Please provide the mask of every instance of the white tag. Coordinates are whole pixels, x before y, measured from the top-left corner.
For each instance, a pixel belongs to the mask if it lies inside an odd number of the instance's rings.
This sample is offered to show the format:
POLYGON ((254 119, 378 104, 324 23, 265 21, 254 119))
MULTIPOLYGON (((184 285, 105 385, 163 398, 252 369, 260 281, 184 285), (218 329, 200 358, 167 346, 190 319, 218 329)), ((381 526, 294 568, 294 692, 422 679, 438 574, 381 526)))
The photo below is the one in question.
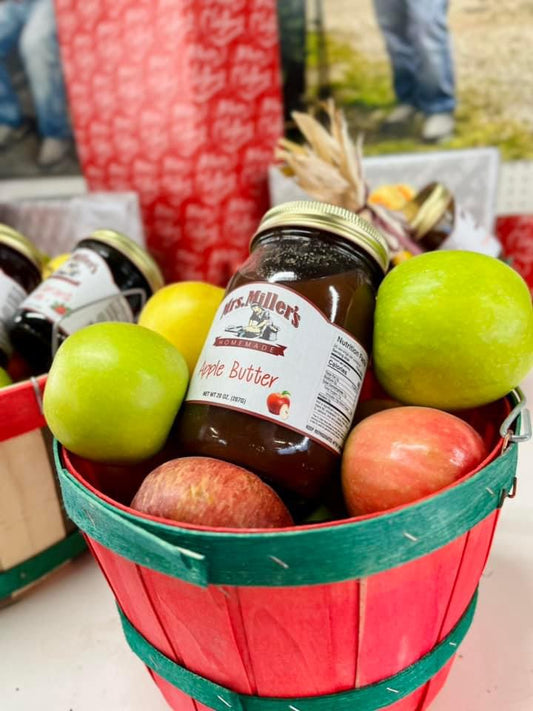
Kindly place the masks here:
POLYGON ((17 282, 0 269, 0 347, 6 354, 10 354, 12 349, 10 344, 6 326, 11 320, 20 304, 23 300, 27 293, 17 282))
POLYGON ((279 424, 307 436, 339 454, 351 426, 368 360, 365 350, 348 332, 333 324, 310 302, 292 289, 274 284, 252 283, 233 290, 222 301, 192 377, 187 397, 188 402, 207 403, 241 411, 279 424))
POLYGON ((439 248, 442 250, 461 250, 477 252, 490 256, 497 257, 501 251, 501 246, 498 240, 487 230, 476 223, 472 215, 459 206, 456 205, 454 227, 452 233, 443 241, 439 248))
POLYGON ((65 263, 23 301, 21 308, 40 313, 53 323, 61 319, 60 330, 68 335, 89 324, 104 321, 119 321, 134 322, 134 317, 131 308, 114 281, 113 276, 105 260, 98 253, 86 248, 77 248, 65 263), (117 297, 103 301, 107 297, 117 297))

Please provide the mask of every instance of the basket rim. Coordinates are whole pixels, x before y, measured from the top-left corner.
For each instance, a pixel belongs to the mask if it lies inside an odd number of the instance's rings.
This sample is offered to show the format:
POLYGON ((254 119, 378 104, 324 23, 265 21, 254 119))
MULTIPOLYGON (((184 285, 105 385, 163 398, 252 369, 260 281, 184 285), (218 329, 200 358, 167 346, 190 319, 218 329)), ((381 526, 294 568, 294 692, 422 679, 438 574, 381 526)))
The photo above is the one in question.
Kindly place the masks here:
POLYGON ((44 374, 16 382, 10 384, 2 387, 0 390, 0 404, 4 404, 1 401, 6 400, 15 393, 25 390, 33 390, 34 388, 33 381, 36 381, 42 391, 47 380, 48 374, 44 374))
MULTIPOLYGON (((499 440, 492 461, 454 484, 427 497, 395 509, 366 517, 262 531, 242 529, 238 531, 181 526, 141 515, 128 507, 103 497, 94 487, 89 488, 79 473, 72 474, 65 466, 59 443, 54 441, 54 454, 65 507, 69 516, 84 533, 97 557, 97 545, 132 563, 202 587, 210 585, 248 587, 293 587, 330 584, 369 577, 426 557, 453 543, 483 522, 491 539, 503 501, 513 489, 516 476, 518 445, 512 441, 507 448, 499 440)), ((507 408, 513 401, 514 394, 507 398, 507 408)))
MULTIPOLYGON (((354 525, 373 519, 390 516, 408 508, 416 507, 441 496, 472 478, 487 466, 501 456, 505 440, 499 436, 496 444, 477 467, 441 489, 411 502, 383 511, 352 517, 322 522, 295 525, 282 528, 246 528, 212 527, 203 525, 172 521, 168 519, 143 513, 106 495, 86 480, 82 474, 78 472, 71 459, 70 453, 65 447, 61 446, 59 457, 63 462, 68 472, 79 483, 107 505, 117 509, 132 519, 139 519, 155 525, 161 530, 205 533, 239 537, 244 535, 261 536, 272 534, 285 535, 316 530, 321 530, 346 525, 354 525)), ((500 400, 506 409, 505 417, 511 412, 512 406, 510 399, 514 396, 510 393, 500 400)))
POLYGON ((518 444, 513 443, 503 453, 482 469, 462 482, 425 500, 370 518, 278 530, 272 529, 264 533, 230 532, 173 526, 146 519, 110 504, 95 494, 63 467, 57 441, 55 455, 65 508, 69 516, 88 538, 91 547, 97 544, 131 562, 158 572, 204 587, 211 584, 250 587, 290 587, 332 583, 369 577, 427 556, 455 541, 486 519, 492 531, 498 512, 515 482, 518 444))

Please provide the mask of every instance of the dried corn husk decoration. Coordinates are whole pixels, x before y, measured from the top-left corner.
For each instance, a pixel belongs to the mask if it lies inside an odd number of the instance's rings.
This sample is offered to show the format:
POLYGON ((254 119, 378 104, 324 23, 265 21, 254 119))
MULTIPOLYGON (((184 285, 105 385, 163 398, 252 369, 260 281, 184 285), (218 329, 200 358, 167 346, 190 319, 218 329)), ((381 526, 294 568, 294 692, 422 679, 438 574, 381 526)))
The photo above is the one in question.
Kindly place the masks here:
POLYGON ((422 250, 410 237, 408 224, 399 213, 393 213, 382 206, 368 203, 369 189, 364 178, 362 163, 363 138, 360 134, 354 143, 350 137, 343 112, 336 108, 333 101, 323 104, 329 120, 329 130, 311 115, 293 111, 293 120, 308 143, 301 145, 283 138, 279 140, 275 156, 282 164, 282 171, 293 178, 296 182, 310 197, 343 207, 359 214, 379 227, 386 238, 393 256, 406 250, 414 254, 422 250))

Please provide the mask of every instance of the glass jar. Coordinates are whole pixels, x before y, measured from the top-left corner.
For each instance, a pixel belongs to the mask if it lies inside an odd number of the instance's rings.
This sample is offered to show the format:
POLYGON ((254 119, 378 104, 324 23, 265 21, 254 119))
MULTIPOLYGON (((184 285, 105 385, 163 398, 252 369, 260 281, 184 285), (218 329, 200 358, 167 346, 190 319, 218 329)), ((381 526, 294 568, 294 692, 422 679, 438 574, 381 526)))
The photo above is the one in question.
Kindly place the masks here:
POLYGON ((478 252, 495 257, 499 256, 501 249, 499 241, 487 230, 476 223, 472 215, 456 202, 450 190, 440 183, 434 182, 426 186, 404 205, 401 211, 411 228, 415 239, 424 250, 452 249, 478 252))
POLYGON ((11 339, 16 349, 28 362, 34 373, 44 373, 49 369, 53 356, 52 340, 55 326, 58 344, 72 333, 89 324, 101 321, 135 321, 145 301, 163 285, 163 277, 153 258, 140 246, 124 235, 112 230, 98 230, 79 242, 69 259, 22 302, 15 316, 10 332, 11 339), (133 289, 140 290, 137 294, 120 296, 133 289))
POLYGON ((313 499, 339 465, 342 446, 350 428, 371 349, 376 290, 389 264, 387 245, 378 229, 348 210, 317 202, 286 203, 267 212, 252 240, 250 257, 231 279, 195 369, 178 426, 179 444, 187 454, 211 456, 232 462, 253 471, 282 491, 313 499))
POLYGON ((8 333, 8 329, 19 305, 30 292, 37 287, 41 280, 41 259, 38 251, 29 240, 20 233, 7 225, 0 224, 0 366, 4 368, 12 351, 8 333))

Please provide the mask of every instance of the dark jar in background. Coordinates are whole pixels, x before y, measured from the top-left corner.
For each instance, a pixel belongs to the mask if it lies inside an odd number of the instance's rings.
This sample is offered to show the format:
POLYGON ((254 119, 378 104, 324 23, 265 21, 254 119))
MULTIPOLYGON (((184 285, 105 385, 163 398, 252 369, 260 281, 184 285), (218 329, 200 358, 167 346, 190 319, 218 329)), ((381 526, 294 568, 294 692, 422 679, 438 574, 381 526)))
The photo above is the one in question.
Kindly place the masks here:
POLYGON ((79 242, 69 259, 22 302, 15 316, 10 332, 12 343, 36 374, 47 372, 51 364, 53 356, 53 332, 56 325, 57 345, 70 334, 89 324, 104 321, 117 321, 134 322, 146 300, 163 285, 163 277, 153 258, 140 246, 124 235, 112 230, 98 230, 79 242), (140 290, 138 294, 121 296, 125 292, 134 289, 140 290))
POLYGON ((8 330, 19 305, 29 293, 35 289, 41 281, 41 258, 39 252, 27 238, 17 231, 6 225, 0 223, 0 366, 4 367, 7 363, 12 350, 8 334, 8 330))
POLYGON ((441 183, 433 182, 426 186, 404 205, 402 212, 412 231, 414 238, 424 250, 461 250, 479 252, 489 256, 498 257, 501 252, 501 246, 496 237, 483 227, 477 224, 473 216, 457 203, 451 191, 441 183))
POLYGON ((341 208, 317 202, 299 202, 280 205, 267 212, 251 242, 251 255, 230 281, 197 364, 178 426, 179 444, 187 454, 210 456, 229 461, 255 472, 277 488, 307 499, 314 498, 338 467, 341 449, 351 426, 371 347, 376 290, 388 267, 389 257, 385 239, 370 223, 341 208))

